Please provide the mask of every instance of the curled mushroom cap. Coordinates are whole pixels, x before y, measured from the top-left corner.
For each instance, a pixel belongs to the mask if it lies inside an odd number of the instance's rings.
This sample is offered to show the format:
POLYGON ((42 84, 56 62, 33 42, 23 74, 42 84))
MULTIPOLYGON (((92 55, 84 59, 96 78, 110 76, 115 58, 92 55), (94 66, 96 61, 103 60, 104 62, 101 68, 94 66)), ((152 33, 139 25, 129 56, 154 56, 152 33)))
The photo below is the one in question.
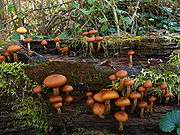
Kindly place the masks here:
POLYGON ((102 116, 104 114, 105 110, 105 105, 101 103, 95 103, 93 106, 92 110, 95 115, 102 116))
POLYGON ((128 51, 128 53, 129 57, 130 55, 134 55, 136 53, 132 50, 128 51))
POLYGON ((130 100, 127 98, 120 98, 115 101, 115 105, 119 107, 129 106, 130 104, 130 100))
POLYGON ((96 39, 95 40, 98 42, 103 40, 103 37, 99 36, 98 36, 94 38, 96 39))
POLYGON ((10 45, 9 47, 8 45, 7 51, 10 53, 15 53, 21 50, 21 47, 18 45, 10 45))
POLYGON ((145 88, 141 86, 141 87, 138 88, 138 91, 141 92, 145 92, 147 90, 145 88))
POLYGON ((133 80, 127 80, 129 79, 125 80, 124 84, 127 86, 132 86, 133 85, 135 81, 133 80))
POLYGON ((66 96, 64 100, 66 103, 70 103, 75 99, 71 96, 66 96))
POLYGON ((61 39, 58 37, 54 38, 53 40, 55 43, 60 42, 61 42, 61 39))
POLYGON ((61 108, 63 106, 62 102, 57 102, 59 103, 53 103, 52 106, 57 109, 57 108, 61 108))
POLYGON ((134 99, 138 99, 141 98, 141 94, 137 92, 133 92, 130 94, 130 98, 134 99))
POLYGON ((27 38, 23 39, 23 42, 25 43, 29 43, 33 41, 33 39, 31 38, 27 38))
POLYGON ((151 88, 153 85, 151 81, 152 80, 149 80, 145 81, 146 82, 142 85, 146 88, 151 88))
POLYGON ((157 98, 153 96, 152 95, 149 99, 150 102, 152 102, 156 101, 157 98))
POLYGON ((91 92, 86 92, 86 96, 91 97, 89 96, 93 96, 93 93, 91 92))
POLYGON ((58 74, 55 74, 51 75, 45 78, 44 82, 43 82, 45 86, 47 86, 49 88, 58 88, 62 86, 67 82, 67 78, 65 76, 58 74))
POLYGON ((49 44, 48 43, 46 40, 42 40, 41 43, 41 45, 45 46, 49 44))
POLYGON ((115 115, 114 116, 117 121, 122 122, 126 122, 128 119, 128 114, 126 112, 123 111, 115 113, 115 115))
POLYGON ((128 76, 128 75, 127 71, 123 70, 119 70, 121 71, 116 72, 116 77, 122 79, 128 76))
POLYGON ((138 105, 139 108, 146 108, 148 106, 147 102, 143 101, 141 101, 138 105))
POLYGON ((24 34, 27 33, 27 29, 23 27, 20 27, 15 31, 20 34, 24 34))
POLYGON ((109 78, 109 80, 114 81, 117 79, 116 76, 117 75, 111 75, 107 78, 109 78))
POLYGON ((62 102, 63 98, 60 96, 50 96, 49 101, 52 103, 62 102))
POLYGON ((93 35, 97 33, 99 31, 95 30, 91 30, 87 33, 90 35, 93 35))
POLYGON ((119 95, 117 91, 113 90, 105 90, 102 94, 101 96, 102 100, 105 100, 103 101, 108 100, 115 99, 119 98, 119 95))
POLYGON ((72 86, 70 85, 65 85, 64 87, 63 85, 62 91, 66 93, 72 92, 74 90, 72 86))
POLYGON ((165 82, 160 85, 160 89, 163 90, 167 89, 168 86, 167 82, 165 82))

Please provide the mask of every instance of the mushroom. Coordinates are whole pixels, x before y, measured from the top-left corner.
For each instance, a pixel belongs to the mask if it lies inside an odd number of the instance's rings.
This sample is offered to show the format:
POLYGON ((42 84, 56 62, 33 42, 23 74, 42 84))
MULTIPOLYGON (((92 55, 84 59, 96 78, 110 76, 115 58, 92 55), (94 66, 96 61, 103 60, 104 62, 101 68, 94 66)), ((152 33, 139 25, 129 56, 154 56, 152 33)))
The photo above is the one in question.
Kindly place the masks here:
POLYGON ((95 103, 93 106, 92 110, 94 114, 100 117, 100 118, 104 118, 105 109, 105 105, 102 103, 95 103))
POLYGON ((100 91, 100 92, 95 94, 93 97, 94 100, 98 102, 103 102, 105 100, 102 99, 102 95, 104 92, 104 90, 100 91))
POLYGON ((0 55, 0 63, 4 62, 6 58, 4 57, 6 56, 0 55))
POLYGON ((62 54, 67 56, 69 52, 69 48, 67 47, 61 47, 63 48, 59 48, 59 50, 62 54))
POLYGON ((138 88, 138 90, 141 94, 141 100, 142 100, 144 96, 144 92, 147 90, 142 86, 138 88))
POLYGON ((128 98, 124 97, 120 98, 116 100, 115 101, 115 105, 119 107, 120 107, 121 111, 125 111, 125 107, 130 105, 130 100, 128 98))
POLYGON ((100 36, 96 36, 98 37, 95 37, 95 39, 97 43, 98 47, 97 46, 97 51, 98 53, 101 47, 101 42, 103 39, 104 38, 100 36))
POLYGON ((21 47, 18 45, 14 45, 16 44, 8 46, 7 51, 11 54, 13 54, 14 61, 18 61, 17 54, 16 53, 21 50, 21 47))
POLYGON ((7 51, 5 51, 3 55, 6 57, 8 62, 12 61, 11 60, 10 58, 11 54, 7 51))
POLYGON ((91 35, 91 37, 95 37, 95 34, 99 31, 92 29, 94 30, 90 30, 88 33, 88 35, 91 35))
POLYGON ((71 96, 69 95, 64 98, 65 103, 69 104, 75 99, 71 96))
POLYGON ((37 86, 34 88, 33 88, 32 92, 39 95, 42 91, 42 87, 39 85, 37 86))
POLYGON ((167 82, 163 82, 160 86, 160 90, 162 91, 162 95, 164 95, 165 94, 168 87, 168 86, 167 82))
POLYGON ((105 112, 106 114, 110 112, 111 107, 110 104, 110 100, 119 98, 119 95, 117 91, 113 90, 109 89, 111 90, 106 90, 102 93, 101 97, 104 102, 105 100, 105 112))
POLYGON ((145 94, 146 95, 147 95, 147 91, 152 88, 153 85, 151 80, 146 80, 143 85, 144 88, 146 89, 145 94))
POLYGON ((133 103, 133 105, 131 109, 131 113, 133 113, 136 108, 137 104, 137 101, 140 97, 141 99, 141 94, 138 92, 133 92, 130 94, 130 98, 134 100, 133 103))
POLYGON ((49 75, 49 76, 45 78, 44 82, 43 82, 45 86, 47 86, 49 88, 53 88, 53 94, 55 95, 59 95, 59 87, 63 86, 67 81, 67 78, 65 76, 58 74, 52 74, 54 75, 49 75))
POLYGON ((109 79, 112 83, 112 87, 114 90, 115 86, 115 82, 117 78, 116 79, 116 75, 111 75, 108 77, 109 79))
POLYGON ((23 40, 24 38, 24 33, 25 35, 27 33, 27 29, 23 27, 19 27, 16 31, 19 35, 20 33, 20 40, 23 40))
POLYGON ((152 96, 148 99, 150 102, 150 113, 154 112, 153 111, 153 107, 154 103, 155 102, 157 98, 153 96, 152 96))
POLYGON ((165 99, 165 103, 168 103, 170 99, 171 96, 172 98, 173 94, 169 92, 166 92, 165 96, 164 94, 165 99))
POLYGON ((66 95, 70 95, 68 94, 70 93, 74 90, 72 86, 70 85, 65 85, 64 87, 63 85, 62 91, 66 93, 66 95))
POLYGON ((129 50, 131 51, 128 51, 129 61, 130 59, 129 66, 130 67, 134 66, 133 65, 133 62, 132 57, 135 53, 133 50, 129 50))
POLYGON ((128 79, 124 81, 124 85, 127 86, 126 98, 127 96, 128 98, 131 92, 131 88, 135 81, 134 80, 130 80, 128 79))
POLYGON ((31 50, 30 43, 34 40, 31 38, 26 38, 22 40, 24 41, 22 42, 27 43, 27 47, 29 51, 31 50))
POLYGON ((81 34, 84 36, 88 36, 89 34, 89 32, 85 32, 81 34))
POLYGON ((58 103, 53 103, 52 105, 56 110, 57 108, 57 110, 60 115, 61 111, 61 107, 63 106, 63 103, 61 102, 56 102, 58 103))
POLYGON ((128 75, 127 71, 123 70, 120 70, 116 72, 116 76, 118 80, 119 78, 120 82, 120 85, 118 90, 121 91, 123 90, 124 86, 124 80, 123 79, 128 76, 128 75))
POLYGON ((56 43, 56 47, 57 49, 60 48, 61 39, 58 37, 57 37, 52 40, 56 43))
POLYGON ((60 96, 55 96, 53 95, 49 97, 50 104, 51 103, 53 103, 62 102, 63 98, 60 96))
POLYGON ((90 49, 89 52, 91 56, 93 51, 94 52, 95 52, 93 44, 94 42, 95 44, 96 40, 94 37, 88 38, 87 36, 86 41, 88 46, 86 50, 86 53, 88 48, 90 49), (88 44, 89 42, 89 46, 88 44))
POLYGON ((92 97, 88 97, 88 99, 86 101, 86 106, 90 107, 91 108, 92 108, 95 102, 93 98, 92 97))
POLYGON ((91 92, 86 92, 86 96, 89 97, 93 96, 93 93, 91 92))
POLYGON ((144 116, 144 109, 148 107, 148 106, 147 102, 143 101, 141 101, 138 105, 138 106, 141 110, 140 113, 140 117, 143 118, 144 116))
POLYGON ((49 44, 48 43, 46 40, 42 40, 41 43, 41 44, 44 48, 44 50, 47 50, 47 47, 45 47, 49 44))
POLYGON ((125 122, 128 120, 128 114, 126 112, 122 111, 115 113, 114 118, 115 116, 115 118, 119 123, 119 131, 123 131, 124 128, 122 127, 124 127, 123 124, 125 122))

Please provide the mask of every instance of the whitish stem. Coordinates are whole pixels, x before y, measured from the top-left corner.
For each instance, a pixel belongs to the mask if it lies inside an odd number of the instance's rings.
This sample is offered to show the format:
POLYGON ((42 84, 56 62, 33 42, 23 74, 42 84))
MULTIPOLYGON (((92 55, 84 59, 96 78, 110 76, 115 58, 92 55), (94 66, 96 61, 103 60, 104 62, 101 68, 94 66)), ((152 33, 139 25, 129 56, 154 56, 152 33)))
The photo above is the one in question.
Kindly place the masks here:
POLYGON ((46 49, 47 51, 47 47, 45 46, 43 46, 45 51, 46 49))
POLYGON ((98 53, 101 47, 101 42, 96 43, 98 44, 97 51, 98 53))
POLYGON ((99 115, 100 118, 104 119, 105 118, 104 115, 99 115))
POLYGON ((130 57, 129 67, 132 67, 133 65, 132 55, 130 55, 129 59, 130 57))
POLYGON ((131 113, 133 113, 135 111, 137 104, 137 99, 135 99, 133 105, 131 109, 131 113))
POLYGON ((144 94, 144 92, 141 92, 141 100, 143 100, 144 94))
POLYGON ((170 97, 166 97, 165 103, 167 104, 169 101, 170 97))
POLYGON ((57 41, 56 46, 57 49, 60 48, 60 43, 58 42, 57 41))
POLYGON ((20 40, 24 40, 24 35, 20 34, 20 40))
POLYGON ((150 113, 154 112, 153 111, 153 102, 151 102, 150 107, 150 113))
POLYGON ((127 90, 126 97, 129 97, 131 90, 130 86, 127 86, 127 90))
POLYGON ((123 123, 124 122, 119 122, 119 131, 123 131, 124 128, 123 123))
POLYGON ((31 50, 30 45, 30 43, 28 43, 27 45, 29 52, 31 50))
POLYGON ((53 91, 53 95, 59 95, 59 88, 54 88, 53 91))
POLYGON ((109 114, 109 113, 111 109, 110 102, 110 100, 106 100, 108 101, 105 101, 105 114, 109 114))
POLYGON ((112 88, 115 89, 115 81, 112 81, 112 88))
POLYGON ((57 108, 57 112, 59 115, 62 111, 61 110, 61 108, 57 108))
POLYGON ((141 108, 140 115, 141 118, 145 117, 144 116, 144 108, 141 108))

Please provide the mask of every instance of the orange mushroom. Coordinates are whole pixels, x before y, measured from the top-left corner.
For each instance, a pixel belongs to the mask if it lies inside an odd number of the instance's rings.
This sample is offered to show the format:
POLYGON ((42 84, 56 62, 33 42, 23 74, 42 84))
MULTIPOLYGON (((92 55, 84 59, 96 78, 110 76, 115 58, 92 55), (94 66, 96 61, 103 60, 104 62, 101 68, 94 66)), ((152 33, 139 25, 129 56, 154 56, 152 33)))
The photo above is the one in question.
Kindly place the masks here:
POLYGON ((142 100, 144 96, 144 92, 147 90, 142 86, 138 88, 138 90, 141 94, 141 100, 142 100))
POLYGON ((100 118, 104 118, 105 109, 105 105, 102 103, 95 103, 93 106, 92 110, 94 114, 100 117, 100 118))
POLYGON ((103 39, 104 38, 100 36, 96 36, 98 37, 95 37, 95 40, 98 46, 97 49, 97 51, 98 53, 101 48, 101 43, 103 39))
POLYGON ((20 40, 23 40, 24 38, 24 33, 25 35, 27 33, 27 29, 23 27, 19 27, 16 31, 19 35, 20 33, 20 40))
POLYGON ((115 86, 115 82, 117 78, 116 79, 116 75, 111 75, 110 74, 109 79, 112 83, 112 87, 114 90, 115 86))
POLYGON ((121 91, 124 89, 124 80, 123 79, 128 76, 128 75, 127 71, 123 70, 120 70, 116 72, 116 76, 118 80, 119 78, 120 82, 120 85, 118 90, 121 91))
POLYGON ((86 92, 86 96, 89 97, 93 96, 93 93, 89 91, 90 92, 86 92))
POLYGON ((5 56, 1 55, 0 56, 0 63, 4 62, 6 60, 5 56))
POLYGON ((144 116, 144 109, 148 107, 148 106, 147 102, 143 101, 141 101, 138 105, 141 110, 140 113, 140 117, 143 118, 144 116))
POLYGON ((86 106, 90 107, 91 108, 92 108, 95 102, 93 98, 92 97, 88 97, 88 99, 86 101, 86 106))
POLYGON ((128 51, 129 61, 130 59, 129 66, 130 67, 134 66, 133 65, 133 62, 132 57, 135 53, 133 50, 129 50, 131 51, 128 51))
POLYGON ((31 50, 31 48, 30 43, 34 40, 31 38, 26 38, 22 40, 24 41, 22 42, 27 43, 27 47, 30 52, 31 50))
POLYGON ((73 103, 74 98, 71 96, 69 95, 64 98, 65 103, 70 104, 72 101, 73 103))
POLYGON ((168 103, 170 99, 173 95, 172 93, 168 92, 166 92, 165 96, 164 94, 165 99, 165 103, 168 103))
POLYGON ((39 85, 37 86, 34 88, 33 88, 32 92, 39 95, 42 91, 42 87, 39 85))
POLYGON ((131 92, 131 88, 134 84, 135 81, 133 80, 126 79, 124 83, 125 86, 127 86, 126 98, 127 96, 128 98, 131 92))
POLYGON ((61 102, 55 102, 57 103, 53 103, 52 105, 56 110, 57 108, 57 110, 60 115, 61 111, 61 107, 63 106, 63 103, 61 102))
POLYGON ((66 95, 70 95, 68 94, 70 93, 74 90, 72 86, 70 85, 65 85, 64 87, 63 85, 62 91, 66 93, 66 95))
POLYGON ((44 50, 47 50, 47 47, 45 47, 49 44, 48 43, 46 40, 42 40, 41 43, 41 44, 44 48, 44 50))
POLYGON ((136 108, 137 104, 137 100, 141 98, 141 94, 138 92, 133 92, 130 94, 130 98, 134 100, 133 103, 133 105, 131 109, 131 113, 133 113, 136 108))
POLYGON ((120 107, 121 111, 125 111, 125 107, 130 105, 130 100, 128 98, 124 97, 120 98, 116 100, 115 101, 115 105, 119 107, 120 107))
POLYGON ((150 113, 154 112, 153 111, 153 107, 154 103, 155 102, 157 98, 153 96, 152 96, 148 99, 150 102, 150 113))
POLYGON ((8 59, 6 61, 10 62, 12 60, 10 58, 11 54, 7 51, 5 51, 3 55, 8 59))
POLYGON ((17 54, 16 53, 21 50, 21 47, 18 45, 14 45, 16 44, 8 46, 7 51, 11 54, 13 54, 14 61, 18 61, 17 54))
POLYGON ((115 118, 119 123, 119 131, 123 131, 124 127, 123 123, 127 121, 128 119, 128 114, 126 112, 122 111, 115 113, 114 118, 115 116, 115 118))
POLYGON ((49 97, 50 104, 51 103, 55 103, 62 102, 63 98, 61 96, 57 96, 53 95, 49 97))
POLYGON ((59 48, 60 48, 61 39, 58 37, 57 37, 52 40, 55 42, 57 50, 59 48))

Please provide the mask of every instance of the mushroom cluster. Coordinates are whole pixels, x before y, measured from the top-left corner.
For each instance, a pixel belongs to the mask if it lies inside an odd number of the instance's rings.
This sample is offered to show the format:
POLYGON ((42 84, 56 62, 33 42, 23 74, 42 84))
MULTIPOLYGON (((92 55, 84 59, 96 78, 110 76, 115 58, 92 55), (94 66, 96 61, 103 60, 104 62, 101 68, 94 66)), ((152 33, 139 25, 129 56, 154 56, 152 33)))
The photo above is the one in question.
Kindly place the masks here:
POLYGON ((82 33, 82 34, 85 38, 86 48, 86 55, 87 55, 89 51, 89 55, 93 55, 93 53, 98 52, 101 50, 99 49, 103 49, 105 50, 103 45, 101 45, 101 41, 102 42, 104 38, 100 36, 96 36, 96 35, 98 32, 99 31, 92 29, 94 30, 91 30, 87 32, 82 33), (96 43, 96 48, 95 46, 96 43))
POLYGON ((73 103, 74 98, 70 95, 74 90, 72 86, 67 84, 67 79, 64 75, 58 74, 53 74, 48 76, 44 79, 43 83, 43 87, 38 85, 34 88, 33 88, 32 92, 36 94, 40 95, 40 94, 45 87, 53 91, 51 92, 54 93, 49 96, 49 101, 56 110, 57 108, 58 113, 61 113, 61 108, 63 105, 67 105, 71 103, 72 101, 73 103))

